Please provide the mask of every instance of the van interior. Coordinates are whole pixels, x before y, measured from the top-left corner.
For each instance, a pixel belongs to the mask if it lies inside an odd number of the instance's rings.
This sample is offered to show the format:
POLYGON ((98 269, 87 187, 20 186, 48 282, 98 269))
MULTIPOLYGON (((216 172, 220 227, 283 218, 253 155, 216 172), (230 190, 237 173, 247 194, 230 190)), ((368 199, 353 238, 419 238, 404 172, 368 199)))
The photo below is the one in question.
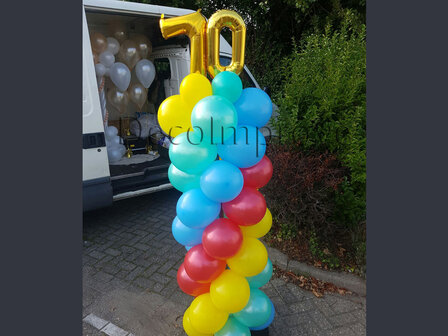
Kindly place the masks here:
MULTIPOLYGON (((157 111, 159 106, 170 93, 166 88, 166 82, 170 80, 172 67, 167 57, 155 58, 150 54, 148 58, 153 62, 156 70, 155 79, 147 90, 147 99, 143 107, 139 108, 130 100, 126 107, 119 110, 110 104, 107 93, 114 85, 109 77, 104 76, 104 97, 106 101, 107 125, 116 127, 122 143, 126 148, 126 153, 123 158, 115 162, 109 162, 110 174, 114 195, 156 186, 169 182, 167 173, 170 163, 167 146, 167 136, 160 131, 157 122, 157 111), (148 125, 141 124, 148 121, 148 125)), ((147 37, 151 42, 153 51, 168 49, 173 47, 182 48, 187 51, 189 41, 186 36, 179 36, 166 40, 162 37, 159 26, 159 16, 104 13, 100 11, 86 10, 86 17, 88 25, 89 33, 98 32, 107 37, 113 37, 112 32, 117 25, 125 29, 130 39, 135 34, 141 34, 147 37)), ((135 70, 131 71, 131 85, 136 79, 135 70)))
MULTIPOLYGON (((115 86, 109 77, 105 75, 103 84, 104 90, 103 96, 105 101, 107 125, 116 127, 122 143, 126 148, 126 153, 119 161, 111 162, 109 156, 109 170, 114 195, 155 187, 169 183, 168 176, 168 169, 170 162, 168 155, 169 138, 159 129, 157 121, 157 112, 160 105, 167 97, 178 93, 180 82, 189 72, 189 39, 184 34, 167 40, 162 37, 159 25, 160 15, 121 13, 108 12, 101 9, 86 9, 86 16, 89 34, 96 32, 100 33, 107 37, 113 37, 113 31, 118 26, 132 39, 133 35, 140 34, 148 38, 152 45, 152 52, 148 58, 153 62, 156 72, 155 78, 147 91, 147 99, 142 108, 138 108, 133 102, 129 101, 124 108, 118 109, 111 105, 107 93, 115 86), (148 134, 148 122, 151 127, 148 134)), ((257 86, 246 67, 240 75, 244 88, 257 86)), ((231 54, 221 53, 220 58, 221 65, 228 65, 231 61, 231 54)), ((137 82, 135 70, 131 70, 131 84, 137 82)))

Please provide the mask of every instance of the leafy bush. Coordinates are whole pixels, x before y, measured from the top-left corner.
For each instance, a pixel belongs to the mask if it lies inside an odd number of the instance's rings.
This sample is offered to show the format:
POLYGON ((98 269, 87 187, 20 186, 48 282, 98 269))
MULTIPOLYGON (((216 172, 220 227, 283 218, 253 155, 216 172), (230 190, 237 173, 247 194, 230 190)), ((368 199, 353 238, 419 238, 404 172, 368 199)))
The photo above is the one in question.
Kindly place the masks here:
POLYGON ((360 29, 353 30, 349 19, 342 24, 340 31, 331 32, 330 27, 322 34, 312 34, 302 41, 299 52, 297 46, 291 56, 286 59, 283 65, 283 77, 286 78, 280 95, 276 97, 280 114, 275 126, 284 144, 300 144, 304 150, 321 152, 330 151, 350 170, 335 193, 335 207, 332 217, 337 221, 354 229, 365 217, 366 141, 366 59, 365 26, 361 25, 360 29))

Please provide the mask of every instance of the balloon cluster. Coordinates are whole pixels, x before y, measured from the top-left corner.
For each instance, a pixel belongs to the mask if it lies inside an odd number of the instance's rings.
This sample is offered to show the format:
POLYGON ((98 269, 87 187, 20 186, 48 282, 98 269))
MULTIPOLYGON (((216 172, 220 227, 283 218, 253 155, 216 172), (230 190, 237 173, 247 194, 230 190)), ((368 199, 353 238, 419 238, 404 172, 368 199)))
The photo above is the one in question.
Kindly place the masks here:
POLYGON ((102 34, 98 32, 92 33, 90 37, 95 64, 96 77, 100 79, 108 75, 115 86, 109 89, 107 96, 109 103, 120 112, 124 112, 130 100, 141 110, 147 99, 147 90, 152 83, 155 77, 155 68, 152 62, 147 59, 152 51, 152 45, 146 36, 139 34, 134 35, 131 39, 127 39, 127 33, 123 30, 115 27, 112 33, 113 37, 106 37, 102 34), (134 68, 136 78, 138 79, 131 83, 131 72, 134 68))
POLYGON ((238 335, 250 335, 250 330, 259 330, 267 328, 274 318, 274 307, 270 299, 259 289, 271 279, 273 269, 265 247, 259 239, 271 229, 272 217, 264 198, 258 189, 266 185, 272 176, 273 169, 271 161, 265 156, 266 142, 259 129, 267 123, 272 113, 272 102, 265 92, 256 88, 247 88, 243 90, 242 83, 238 75, 228 70, 218 74, 211 83, 205 76, 195 73, 186 76, 180 85, 180 95, 168 97, 159 107, 158 118, 161 128, 168 134, 175 136, 169 149, 171 164, 168 174, 171 184, 183 193, 179 199, 176 208, 177 214, 172 223, 172 232, 176 241, 185 246, 188 252, 176 276, 181 290, 195 298, 183 316, 183 326, 188 336, 213 335, 225 336, 238 335))
POLYGON ((115 162, 119 160, 123 157, 126 152, 126 147, 122 144, 122 140, 120 136, 118 136, 118 129, 114 126, 107 126, 105 129, 105 138, 108 156, 110 162, 115 162))

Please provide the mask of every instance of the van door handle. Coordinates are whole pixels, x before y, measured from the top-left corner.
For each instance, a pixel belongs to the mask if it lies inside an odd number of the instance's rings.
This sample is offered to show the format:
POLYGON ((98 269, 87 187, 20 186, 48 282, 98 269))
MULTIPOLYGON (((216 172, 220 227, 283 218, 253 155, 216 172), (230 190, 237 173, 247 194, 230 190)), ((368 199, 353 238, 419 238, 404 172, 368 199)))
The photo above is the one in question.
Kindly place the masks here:
POLYGON ((106 146, 105 141, 105 137, 104 132, 98 132, 96 133, 91 133, 83 134, 83 149, 88 149, 102 147, 106 146))

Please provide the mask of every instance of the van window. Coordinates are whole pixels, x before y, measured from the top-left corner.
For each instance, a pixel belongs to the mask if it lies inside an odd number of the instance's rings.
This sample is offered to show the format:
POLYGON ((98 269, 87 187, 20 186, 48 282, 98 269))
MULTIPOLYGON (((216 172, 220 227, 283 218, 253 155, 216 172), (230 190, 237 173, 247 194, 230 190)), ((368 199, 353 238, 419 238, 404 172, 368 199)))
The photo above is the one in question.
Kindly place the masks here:
POLYGON ((171 77, 171 71, 170 62, 168 58, 159 58, 154 60, 154 64, 156 71, 155 79, 151 85, 148 90, 148 99, 150 104, 153 104, 155 111, 158 111, 159 105, 166 99, 164 84, 164 80, 169 80, 171 77))
MULTIPOLYGON (((240 76, 243 86, 243 88, 254 87, 256 87, 255 83, 253 82, 251 78, 248 74, 246 70, 244 69, 240 76)), ((231 58, 226 56, 220 56, 220 63, 222 66, 226 66, 230 64, 231 62, 231 58)))

